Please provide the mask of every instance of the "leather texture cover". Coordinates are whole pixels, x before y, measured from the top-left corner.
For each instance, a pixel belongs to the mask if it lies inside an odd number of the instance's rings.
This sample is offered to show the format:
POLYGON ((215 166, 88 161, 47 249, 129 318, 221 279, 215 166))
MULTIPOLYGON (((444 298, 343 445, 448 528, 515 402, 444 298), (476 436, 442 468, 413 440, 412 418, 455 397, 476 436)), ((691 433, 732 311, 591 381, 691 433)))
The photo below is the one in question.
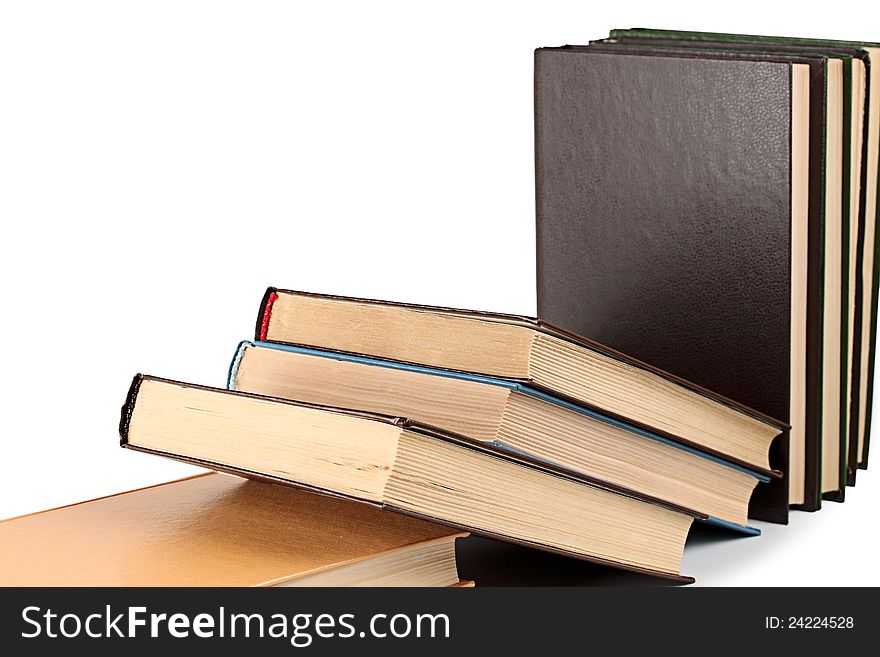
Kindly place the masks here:
MULTIPOLYGON (((594 43, 598 45, 615 43, 631 46, 670 48, 690 47, 702 50, 715 49, 772 54, 788 53, 808 57, 835 57, 842 61, 844 73, 843 119, 844 123, 842 171, 842 195, 841 214, 843 218, 842 263, 849 263, 849 230, 850 202, 855 203, 858 210, 860 231, 864 231, 865 210, 864 201, 866 191, 863 184, 860 189, 861 198, 850 199, 850 179, 852 175, 859 176, 867 168, 854 172, 850 171, 851 123, 852 58, 858 58, 869 66, 869 59, 865 51, 849 48, 820 48, 816 46, 746 42, 741 40, 725 41, 658 38, 643 38, 624 36, 594 43)), ((850 441, 848 452, 846 446, 847 418, 842 412, 840 418, 840 457, 841 469, 839 490, 822 494, 823 499, 840 502, 844 500, 847 481, 854 485, 858 449, 857 438, 857 424, 850 428, 855 439, 850 441)), ((841 315, 841 363, 847 363, 848 341, 854 338, 849 333, 849 304, 843 303, 841 315)), ((841 374, 841 409, 849 405, 849 372, 844 367, 841 374)), ((842 299, 849 299, 848 265, 842 269, 842 299)), ((862 162, 866 160, 867 140, 867 123, 864 123, 862 138, 862 162)), ((857 305, 861 305, 861 277, 857 275, 858 283, 855 297, 857 305)), ((853 346, 853 355, 858 353, 861 332, 855 332, 859 337, 853 346)), ((855 313, 856 326, 860 326, 861 308, 855 313)), ((857 372, 861 362, 853 362, 857 372)), ((854 399, 857 414, 858 395, 854 399)), ((857 272, 862 269, 857 262, 857 272)))
MULTIPOLYGON (((536 50, 536 108, 538 308, 540 316, 683 377, 784 421, 789 421, 790 285, 790 64, 809 64, 817 94, 811 94, 811 171, 824 174, 824 63, 821 58, 769 57, 746 53, 674 52, 632 48, 624 54, 610 46, 536 50)), ((818 507, 821 352, 821 257, 825 186, 818 176, 811 186, 808 362, 807 475, 805 509, 818 507)), ((772 502, 756 499, 755 517, 780 521, 786 514, 772 502)))
MULTIPOLYGON (((874 250, 873 273, 870 283, 872 290, 872 302, 869 308, 862 308, 862 287, 865 283, 861 276, 857 277, 856 290, 858 302, 856 306, 856 327, 861 325, 863 313, 870 313, 869 343, 863 346, 861 330, 853 338, 856 355, 863 349, 868 349, 867 393, 864 400, 857 395, 851 396, 852 416, 858 417, 860 404, 865 404, 864 452, 861 459, 857 458, 858 468, 866 470, 869 451, 872 417, 878 307, 878 293, 880 289, 880 261, 877 256, 880 251, 880 231, 875 231, 873 244, 867 243, 864 233, 860 233, 858 240, 858 272, 863 270, 862 257, 866 249, 874 250)), ((873 94, 879 92, 870 88, 871 60, 863 48, 880 48, 880 42, 868 42, 791 37, 663 30, 642 28, 615 29, 610 32, 610 38, 636 37, 645 38, 660 38, 697 41, 715 41, 719 40, 778 45, 785 44, 814 48, 847 49, 856 49, 860 51, 869 77, 865 101, 867 106, 873 94)), ((864 144, 862 162, 860 207, 866 209, 867 171, 867 137, 864 144)), ((857 357, 853 367, 853 381, 859 380, 861 367, 860 361, 857 357)), ((880 193, 874 200, 876 212, 880 217, 880 193)), ((855 471, 849 468, 849 485, 855 484, 855 471)), ((868 136, 868 126, 866 121, 864 134, 868 136)), ((880 184, 880 181, 873 181, 874 185, 880 184)), ((864 231, 864 223, 859 230, 864 231)))
POLYGON ((0 584, 7 586, 272 586, 348 563, 365 560, 412 545, 465 534, 441 525, 388 513, 375 508, 279 486, 209 473, 0 522, 0 584))
MULTIPOLYGON (((614 38, 597 43, 614 42, 633 45, 684 46, 699 48, 718 48, 772 52, 787 52, 804 55, 835 56, 841 58, 844 64, 844 113, 843 212, 842 217, 849 217, 849 204, 854 203, 858 211, 858 224, 855 253, 849 255, 849 221, 844 221, 844 262, 848 262, 850 255, 856 259, 856 271, 861 272, 865 237, 866 186, 868 146, 868 122, 864 120, 861 135, 861 170, 850 171, 851 115, 852 59, 858 59, 864 64, 866 72, 870 70, 870 57, 864 50, 840 45, 834 42, 822 43, 812 40, 776 39, 772 37, 753 37, 734 35, 716 35, 717 39, 708 34, 642 30, 613 30, 614 38), (849 199, 850 180, 854 175, 859 181, 859 196, 849 199)), ((841 404, 849 407, 850 415, 857 420, 849 425, 850 440, 848 453, 845 438, 841 439, 842 486, 838 491, 823 494, 823 498, 841 502, 845 499, 845 485, 854 486, 858 462, 858 418, 861 401, 858 394, 851 394, 849 387, 849 372, 844 371, 841 389, 841 404)), ((842 331, 843 345, 842 363, 847 363, 847 347, 851 343, 854 358, 851 365, 853 380, 858 385, 861 367, 860 353, 862 333, 859 329, 850 333, 848 320, 849 304, 843 304, 842 331)), ((863 277, 857 276, 851 281, 845 276, 843 283, 843 298, 847 299, 850 285, 855 291, 854 326, 862 326, 863 277)), ((866 113, 871 81, 866 78, 865 104, 861 111, 866 113)), ((842 432, 847 430, 846 417, 841 415, 842 432)))
POLYGON ((218 471, 261 481, 282 484, 340 499, 351 500, 482 536, 634 572, 651 575, 683 583, 692 583, 694 578, 619 563, 612 560, 565 550, 488 531, 479 528, 422 515, 410 510, 341 493, 302 482, 241 468, 229 463, 219 463, 138 446, 129 442, 128 431, 141 383, 146 379, 253 399, 347 415, 369 421, 390 424, 486 454, 558 477, 651 504, 700 520, 707 520, 708 516, 656 498, 650 497, 629 489, 585 475, 578 474, 519 453, 515 454, 497 447, 451 432, 405 418, 264 396, 246 392, 221 389, 137 374, 132 381, 120 418, 120 445, 124 448, 165 457, 218 471))

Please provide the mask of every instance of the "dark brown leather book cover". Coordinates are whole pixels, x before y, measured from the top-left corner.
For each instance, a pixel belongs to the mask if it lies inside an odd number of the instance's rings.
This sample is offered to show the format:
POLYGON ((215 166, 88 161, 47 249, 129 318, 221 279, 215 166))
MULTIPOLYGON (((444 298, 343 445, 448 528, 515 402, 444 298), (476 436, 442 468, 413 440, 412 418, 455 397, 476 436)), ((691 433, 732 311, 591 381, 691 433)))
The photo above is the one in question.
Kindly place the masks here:
POLYGON ((144 380, 164 382, 186 387, 287 405, 296 406, 355 417, 368 421, 395 425, 498 458, 555 476, 661 507, 695 519, 706 520, 707 515, 587 475, 577 474, 544 461, 513 453, 473 439, 409 419, 362 411, 321 405, 187 383, 138 374, 133 379, 120 414, 119 430, 121 447, 165 457, 218 471, 261 481, 282 484, 336 498, 352 500, 482 536, 638 573, 647 574, 682 583, 692 583, 694 578, 640 567, 511 537, 432 517, 395 506, 345 494, 294 480, 241 468, 229 463, 219 463, 135 445, 129 442, 129 428, 141 385, 144 380))
MULTIPOLYGON (((664 53, 668 56, 701 58, 808 65, 810 70, 810 150, 809 227, 808 314, 806 391, 807 397, 805 481, 804 500, 802 504, 790 504, 790 508, 811 511, 821 508, 822 401, 823 323, 824 273, 825 176, 827 55, 801 51, 789 54, 778 52, 758 52, 745 46, 746 52, 733 52, 728 49, 718 49, 714 44, 708 43, 701 47, 691 43, 679 48, 672 46, 661 47, 659 51, 655 45, 619 44, 616 49, 613 44, 598 42, 589 47, 595 50, 610 52, 624 51, 649 56, 664 53)), ((754 509, 761 508, 763 497, 759 497, 754 509)), ((762 487, 761 494, 767 495, 766 487, 762 487)), ((772 497, 779 499, 775 492, 772 497)))
MULTIPOLYGON (((541 317, 783 420, 789 422, 791 155, 791 62, 806 63, 824 91, 824 71, 821 59, 773 58, 737 53, 657 53, 646 49, 622 54, 592 47, 536 50, 536 131, 538 312, 541 317)), ((809 296, 808 427, 807 508, 818 507, 819 399, 821 376, 821 256, 825 185, 811 184, 809 296)), ((821 175, 824 169, 824 93, 811 95, 811 170, 821 175)), ((781 522, 787 517, 779 490, 769 499, 755 498, 753 517, 781 522)))
MULTIPOLYGON (((771 52, 786 52, 808 56, 828 54, 860 59, 866 71, 870 71, 870 57, 864 49, 811 41, 800 43, 785 41, 776 41, 768 37, 757 40, 751 39, 747 36, 727 35, 715 35, 717 39, 711 39, 712 35, 696 33, 691 38, 686 32, 676 37, 665 35, 662 30, 654 34, 649 32, 644 36, 630 36, 623 30, 620 35, 596 43, 616 43, 639 46, 654 45, 664 47, 691 47, 700 49, 715 48, 771 52)), ((856 240, 856 252, 850 256, 856 258, 856 272, 862 272, 865 241, 865 217, 867 198, 867 169, 869 134, 869 125, 866 119, 862 125, 861 142, 861 170, 850 171, 847 161, 844 170, 844 201, 855 203, 858 209, 858 226, 856 240), (859 180, 859 194, 857 198, 848 199, 849 180, 851 176, 859 180)), ((845 484, 849 486, 855 485, 859 454, 858 445, 858 421, 853 421, 849 427, 850 440, 848 452, 845 456, 845 484)), ((861 349, 862 333, 860 329, 850 332, 846 321, 844 333, 852 344, 852 379, 857 385, 860 378, 861 360, 858 356, 861 349)), ((855 293, 854 327, 862 326, 863 299, 863 277, 858 275, 847 285, 852 285, 855 293)), ((860 395, 848 390, 848 381, 842 390, 852 418, 859 418, 860 395)), ((861 111, 866 113, 870 96, 870 76, 865 77, 865 104, 861 111)), ((834 493, 826 493, 823 498, 843 502, 844 494, 842 489, 834 493)), ((845 109, 844 116, 848 121, 849 111, 845 109)), ((845 207, 843 216, 849 216, 845 207)))
MULTIPOLYGON (((858 454, 858 446, 854 448, 858 469, 866 469, 869 449, 873 408, 873 394, 878 308, 878 293, 880 289, 880 259, 876 255, 880 250, 880 231, 875 231, 873 240, 867 239, 864 229, 859 235, 857 268, 860 273, 864 270, 864 253, 874 253, 870 281, 857 277, 858 302, 856 308, 856 326, 860 326, 866 315, 870 325, 867 344, 863 344, 866 336, 857 330, 854 340, 855 353, 867 351, 868 371, 864 374, 867 378, 867 394, 852 396, 852 416, 857 417, 864 405, 864 446, 862 454, 858 454), (865 285, 869 285, 871 292, 871 304, 866 308, 862 302, 865 285)), ((880 90, 872 90, 871 79, 877 72, 871 73, 871 59, 877 56, 868 52, 880 48, 880 42, 871 42, 744 34, 698 32, 641 28, 611 30, 610 35, 614 39, 633 37, 675 39, 699 42, 723 40, 777 46, 782 44, 803 47, 827 49, 856 49, 861 52, 868 76, 865 102, 867 107, 875 103, 871 100, 880 90)), ((871 195, 867 193, 868 188, 877 186, 876 170, 873 178, 869 179, 867 174, 870 168, 867 155, 868 145, 866 137, 862 161, 863 165, 861 178, 862 202, 861 206, 869 212, 880 213, 880 194, 874 194, 873 208, 867 204, 871 195)), ((853 380, 859 380, 863 376, 861 359, 857 358, 853 368, 853 380)), ((855 484, 855 470, 850 470, 847 485, 855 484)), ((868 134, 867 121, 864 134, 868 134)), ((854 433, 857 438, 858 430, 857 425, 854 433)))

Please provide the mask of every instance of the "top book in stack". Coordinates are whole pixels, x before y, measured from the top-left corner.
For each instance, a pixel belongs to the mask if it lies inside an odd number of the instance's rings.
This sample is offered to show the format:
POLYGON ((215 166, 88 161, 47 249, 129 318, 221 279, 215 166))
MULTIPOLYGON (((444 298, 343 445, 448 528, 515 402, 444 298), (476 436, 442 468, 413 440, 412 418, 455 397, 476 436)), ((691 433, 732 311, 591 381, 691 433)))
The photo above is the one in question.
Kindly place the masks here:
MULTIPOLYGON (((689 382, 535 318, 315 294, 270 288, 264 298, 256 326, 257 341, 306 347, 452 373, 465 373, 517 383, 521 387, 592 411, 609 420, 720 459, 774 480, 759 488, 752 502, 752 517, 784 517, 787 499, 781 480, 786 450, 787 425, 689 382)), ((277 390, 253 388, 254 393, 277 394, 277 390)))

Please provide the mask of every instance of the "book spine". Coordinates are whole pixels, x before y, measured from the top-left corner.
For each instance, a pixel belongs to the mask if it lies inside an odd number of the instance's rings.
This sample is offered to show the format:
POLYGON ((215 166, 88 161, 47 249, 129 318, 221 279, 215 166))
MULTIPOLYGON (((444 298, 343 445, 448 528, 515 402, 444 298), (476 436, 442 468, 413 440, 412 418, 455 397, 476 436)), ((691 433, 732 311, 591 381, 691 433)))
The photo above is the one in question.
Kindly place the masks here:
POLYGON ((274 303, 278 297, 277 288, 273 287, 268 287, 261 302, 255 329, 255 339, 261 341, 266 339, 268 332, 269 323, 272 309, 274 303))
POLYGON ((128 435, 129 427, 139 389, 144 377, 145 376, 139 373, 134 376, 128 391, 125 402, 121 408, 121 412, 119 425, 120 445, 125 446, 128 441, 128 435))
POLYGON ((238 345, 229 366, 227 375, 226 388, 229 390, 235 390, 238 371, 241 361, 247 348, 254 346, 253 342, 247 340, 243 340, 238 345))

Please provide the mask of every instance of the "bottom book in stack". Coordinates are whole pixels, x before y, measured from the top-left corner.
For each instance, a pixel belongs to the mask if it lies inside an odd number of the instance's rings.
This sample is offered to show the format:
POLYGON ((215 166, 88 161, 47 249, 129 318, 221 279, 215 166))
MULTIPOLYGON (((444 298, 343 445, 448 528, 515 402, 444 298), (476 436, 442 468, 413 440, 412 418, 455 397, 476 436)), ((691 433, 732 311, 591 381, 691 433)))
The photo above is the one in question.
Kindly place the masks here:
POLYGON ((455 556, 455 540, 467 533, 348 501, 215 473, 200 475, 0 522, 0 586, 472 586, 458 579, 455 556))
POLYGON ((403 418, 305 403, 136 375, 122 411, 120 430, 122 446, 227 472, 331 494, 495 538, 621 568, 687 582, 693 580, 680 574, 681 555, 693 519, 707 516, 644 494, 582 475, 451 432, 403 418))

